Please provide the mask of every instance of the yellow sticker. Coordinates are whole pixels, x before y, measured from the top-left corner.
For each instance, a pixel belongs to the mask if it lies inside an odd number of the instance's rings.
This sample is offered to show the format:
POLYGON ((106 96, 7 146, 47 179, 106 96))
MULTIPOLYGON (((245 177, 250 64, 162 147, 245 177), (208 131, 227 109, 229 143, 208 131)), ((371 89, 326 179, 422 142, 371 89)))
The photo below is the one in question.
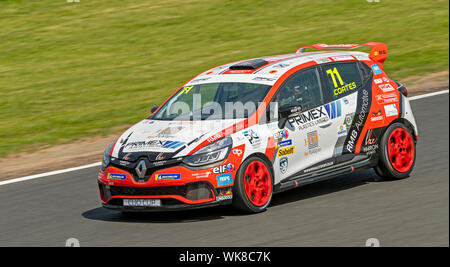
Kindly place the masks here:
POLYGON ((356 88, 356 84, 357 83, 353 82, 352 83, 344 85, 344 86, 337 88, 333 91, 334 93, 334 95, 339 95, 346 92, 350 90, 352 90, 356 88))
POLYGON ((184 93, 185 94, 189 93, 189 91, 195 86, 187 86, 183 88, 178 95, 180 95, 184 93))
POLYGON ((293 154, 294 154, 295 150, 295 146, 289 146, 291 147, 287 147, 279 149, 277 154, 279 158, 280 157, 288 155, 293 154))

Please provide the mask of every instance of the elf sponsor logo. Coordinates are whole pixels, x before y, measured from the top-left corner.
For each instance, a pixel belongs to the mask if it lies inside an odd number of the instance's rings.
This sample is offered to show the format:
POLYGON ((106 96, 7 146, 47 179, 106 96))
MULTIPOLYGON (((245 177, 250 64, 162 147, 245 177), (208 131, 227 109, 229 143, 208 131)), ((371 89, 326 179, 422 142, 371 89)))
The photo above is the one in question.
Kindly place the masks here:
POLYGON ((333 119, 341 116, 341 102, 339 99, 338 101, 332 102, 328 104, 324 105, 324 107, 330 119, 333 119))
POLYGON ((388 92, 393 91, 395 90, 393 86, 391 84, 387 83, 388 84, 381 84, 377 86, 384 92, 388 92))
POLYGON ((287 130, 285 128, 284 130, 278 131, 274 134, 274 138, 279 140, 282 139, 287 139, 289 136, 289 134, 287 130))
POLYGON ((109 180, 126 180, 126 175, 124 174, 120 174, 108 173, 107 178, 109 180))
POLYGON ((348 151, 352 152, 355 146, 357 140, 358 134, 360 131, 363 124, 367 115, 369 103, 368 95, 368 91, 364 89, 362 92, 363 93, 361 110, 359 114, 356 118, 355 126, 352 130, 349 136, 350 137, 348 142, 346 148, 348 151))
POLYGON ((287 156, 287 155, 294 154, 295 150, 295 146, 290 146, 288 147, 279 149, 277 154, 279 158, 280 157, 287 156))
POLYGON ((282 174, 286 173, 288 166, 288 158, 286 157, 280 158, 280 162, 279 160, 280 166, 280 171, 282 174))
POLYGON ((328 121, 330 119, 325 111, 323 106, 320 107, 316 108, 315 108, 308 111, 304 112, 297 116, 288 119, 288 123, 292 126, 298 125, 299 130, 302 130, 328 121))
POLYGON ((214 174, 218 174, 226 172, 230 172, 234 171, 235 167, 233 163, 229 163, 224 165, 218 166, 213 168, 212 171, 214 174))
POLYGON ((155 176, 155 180, 179 180, 181 177, 181 175, 179 174, 158 174, 155 176))

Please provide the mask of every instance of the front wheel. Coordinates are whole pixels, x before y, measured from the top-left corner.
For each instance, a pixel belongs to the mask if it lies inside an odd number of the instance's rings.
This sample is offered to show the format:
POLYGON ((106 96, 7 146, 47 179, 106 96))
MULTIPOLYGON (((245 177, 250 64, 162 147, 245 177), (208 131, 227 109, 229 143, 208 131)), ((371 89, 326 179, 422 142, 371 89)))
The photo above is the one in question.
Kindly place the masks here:
POLYGON ((244 161, 239 170, 236 177, 233 189, 233 206, 239 209, 255 213, 264 211, 271 201, 273 189, 273 175, 267 162, 260 158, 255 156, 253 156, 244 161))
POLYGON ((377 174, 387 179, 401 179, 409 176, 409 175, 413 169, 415 163, 416 153, 415 143, 410 130, 400 123, 394 123, 387 129, 380 143, 381 147, 380 152, 381 152, 379 164, 374 168, 377 174))

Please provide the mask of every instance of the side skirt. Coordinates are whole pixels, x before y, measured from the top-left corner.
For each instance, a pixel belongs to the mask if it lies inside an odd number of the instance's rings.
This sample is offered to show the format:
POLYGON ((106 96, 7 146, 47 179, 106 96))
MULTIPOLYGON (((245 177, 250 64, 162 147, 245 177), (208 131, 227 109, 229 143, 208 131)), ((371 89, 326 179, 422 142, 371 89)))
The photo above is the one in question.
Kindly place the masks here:
POLYGON ((374 157, 370 157, 360 161, 349 164, 343 165, 345 166, 336 167, 316 173, 307 177, 304 175, 297 177, 295 177, 287 181, 283 181, 278 184, 274 186, 274 193, 277 193, 301 186, 313 183, 330 179, 338 176, 352 173, 357 170, 367 169, 374 166, 374 157))

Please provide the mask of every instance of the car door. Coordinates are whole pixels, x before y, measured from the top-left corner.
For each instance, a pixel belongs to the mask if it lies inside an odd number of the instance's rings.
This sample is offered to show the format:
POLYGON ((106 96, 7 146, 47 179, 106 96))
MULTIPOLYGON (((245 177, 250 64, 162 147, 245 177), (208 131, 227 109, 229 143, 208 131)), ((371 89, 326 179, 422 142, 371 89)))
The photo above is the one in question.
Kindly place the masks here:
MULTIPOLYGON (((343 157, 345 143, 348 142, 348 136, 351 132, 353 121, 357 114, 355 114, 358 109, 358 101, 362 102, 363 94, 361 90, 364 86, 370 86, 371 82, 366 78, 370 76, 370 71, 361 64, 356 61, 348 61, 346 62, 338 62, 321 65, 322 74, 324 82, 324 97, 327 102, 324 106, 329 116, 332 123, 330 127, 330 133, 334 131, 334 135, 329 136, 330 141, 334 142, 332 155, 335 160, 335 164, 349 159, 349 157, 343 157)), ((364 90, 368 92, 370 90, 364 90)))
MULTIPOLYGON (((277 142, 276 151, 276 157, 274 162, 275 170, 279 175, 281 180, 291 179, 298 175, 301 171, 332 157, 334 142, 326 137, 331 134, 336 135, 334 131, 333 122, 330 118, 324 105, 324 95, 322 89, 323 88, 319 70, 316 66, 295 73, 288 78, 280 87, 271 102, 279 109, 285 106, 294 106, 301 107, 301 112, 289 117, 283 129, 272 127, 268 128, 274 128, 274 136, 277 142)), ((277 112, 272 112, 273 120, 278 121, 277 112)), ((339 110, 334 108, 337 113, 331 116, 338 116, 339 110)))

